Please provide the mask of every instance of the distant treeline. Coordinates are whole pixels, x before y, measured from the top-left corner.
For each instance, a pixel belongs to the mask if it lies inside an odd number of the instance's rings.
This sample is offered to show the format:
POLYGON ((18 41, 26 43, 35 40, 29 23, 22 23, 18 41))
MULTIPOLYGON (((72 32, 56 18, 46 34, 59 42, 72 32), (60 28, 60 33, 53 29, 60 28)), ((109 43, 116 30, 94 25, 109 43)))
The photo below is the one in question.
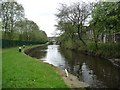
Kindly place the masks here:
POLYGON ((29 20, 26 18, 25 17, 24 9, 21 4, 19 4, 16 2, 8 2, 10 1, 6 2, 2 1, 0 3, 1 18, 0 27, 0 33, 2 33, 2 47, 8 47, 20 45, 26 44, 24 45, 33 44, 44 43, 48 41, 48 40, 47 36, 45 32, 39 29, 38 25, 34 22, 30 20, 29 20))

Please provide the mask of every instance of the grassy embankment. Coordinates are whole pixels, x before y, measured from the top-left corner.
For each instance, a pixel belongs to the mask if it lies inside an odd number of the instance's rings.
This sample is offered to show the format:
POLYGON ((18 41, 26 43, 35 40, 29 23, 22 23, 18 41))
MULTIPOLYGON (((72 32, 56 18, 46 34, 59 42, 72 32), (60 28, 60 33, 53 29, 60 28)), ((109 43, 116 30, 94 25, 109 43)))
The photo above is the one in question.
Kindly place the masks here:
POLYGON ((64 82, 61 78, 58 73, 55 69, 56 68, 51 67, 50 65, 46 64, 41 61, 23 54, 23 53, 18 52, 18 47, 14 47, 16 48, 11 48, 3 49, 2 54, 2 76, 3 74, 2 80, 3 78, 2 83, 2 87, 5 88, 67 88, 66 84, 64 82))
POLYGON ((97 56, 110 59, 119 58, 120 58, 120 44, 118 43, 114 44, 116 43, 99 43, 98 46, 98 50, 96 50, 94 43, 88 43, 87 46, 88 44, 88 49, 89 53, 93 53, 96 57, 97 56))
POLYGON ((2 49, 0 47, 0 90, 2 87, 2 49))
POLYGON ((91 42, 87 42, 87 48, 85 48, 83 44, 79 42, 76 42, 76 43, 71 40, 69 40, 65 41, 62 45, 65 49, 66 48, 74 50, 79 50, 80 52, 84 52, 83 53, 92 55, 101 57, 106 58, 114 58, 112 59, 116 58, 120 58, 120 43, 98 43, 98 50, 96 50, 95 44, 91 42))

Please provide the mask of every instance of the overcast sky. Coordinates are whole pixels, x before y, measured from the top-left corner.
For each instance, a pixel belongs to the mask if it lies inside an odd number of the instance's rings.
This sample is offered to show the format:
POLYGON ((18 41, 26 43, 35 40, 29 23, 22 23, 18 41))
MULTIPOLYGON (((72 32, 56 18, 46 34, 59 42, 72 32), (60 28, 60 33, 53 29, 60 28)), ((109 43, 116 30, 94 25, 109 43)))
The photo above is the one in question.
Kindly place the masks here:
MULTIPOLYGON (((24 6, 25 11, 25 15, 27 16, 24 16, 30 20, 34 21, 40 28, 42 30, 46 32, 48 36, 53 36, 53 33, 55 33, 55 29, 54 25, 57 23, 56 20, 55 14, 57 13, 57 8, 59 8, 60 4, 60 3, 64 3, 69 4, 73 2, 82 1, 80 0, 17 0, 18 3, 22 4, 23 8, 24 6)), ((92 0, 87 0, 89 1, 94 1, 92 0)), ((82 0, 85 1, 86 1, 86 0, 82 0)))

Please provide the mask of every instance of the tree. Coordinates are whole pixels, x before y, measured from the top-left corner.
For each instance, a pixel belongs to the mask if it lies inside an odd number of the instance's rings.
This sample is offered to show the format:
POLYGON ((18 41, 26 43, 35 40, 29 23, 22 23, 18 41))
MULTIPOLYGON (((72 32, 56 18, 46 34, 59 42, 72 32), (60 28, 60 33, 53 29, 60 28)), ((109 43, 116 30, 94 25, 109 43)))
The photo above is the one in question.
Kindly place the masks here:
POLYGON ((24 18, 24 8, 21 6, 23 5, 21 5, 16 2, 2 2, 1 9, 1 13, 2 25, 2 29, 5 33, 5 38, 8 39, 6 38, 12 39, 13 37, 13 35, 12 35, 14 31, 13 28, 15 24, 18 20, 20 20, 24 18))
POLYGON ((86 46, 87 46, 84 40, 83 41, 83 36, 85 33, 86 32, 82 30, 85 30, 84 27, 86 20, 91 13, 92 5, 93 4, 87 4, 83 2, 82 3, 78 2, 73 4, 69 6, 65 5, 67 4, 62 4, 61 8, 57 10, 59 10, 59 13, 55 15, 58 17, 59 21, 66 22, 64 23, 69 22, 73 23, 71 24, 77 27, 77 30, 76 30, 80 41, 86 46))
POLYGON ((117 33, 118 31, 119 33, 120 26, 119 28, 120 24, 120 18, 119 20, 120 16, 120 13, 119 15, 120 11, 120 3, 118 2, 99 2, 99 4, 98 2, 94 8, 92 15, 92 19, 90 23, 90 25, 92 28, 94 36, 94 40, 96 45, 96 48, 98 48, 97 44, 98 42, 98 37, 101 35, 109 35, 114 36, 113 34, 117 33))
POLYGON ((17 37, 14 38, 17 39, 24 41, 37 41, 40 42, 38 41, 42 42, 46 42, 47 40, 47 36, 45 32, 41 30, 39 30, 39 28, 36 23, 32 21, 27 19, 24 19, 20 21, 17 21, 14 27, 15 34, 17 34, 17 37))

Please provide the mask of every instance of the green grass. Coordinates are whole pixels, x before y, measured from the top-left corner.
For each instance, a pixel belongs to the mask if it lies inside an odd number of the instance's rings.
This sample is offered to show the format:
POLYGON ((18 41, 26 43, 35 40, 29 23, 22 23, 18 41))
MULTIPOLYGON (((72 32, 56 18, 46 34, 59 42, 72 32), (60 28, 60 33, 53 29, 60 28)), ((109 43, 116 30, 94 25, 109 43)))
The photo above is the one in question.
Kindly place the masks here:
POLYGON ((88 49, 91 51, 95 52, 96 54, 100 54, 105 57, 114 58, 120 58, 120 43, 99 43, 98 45, 98 49, 96 52, 95 48, 96 50, 94 43, 89 43, 88 45, 88 49))
POLYGON ((2 49, 0 47, 0 89, 2 89, 2 49))
POLYGON ((107 43, 103 44, 105 43, 101 43, 100 42, 99 47, 98 53, 99 53, 105 56, 105 57, 116 58, 120 58, 120 44, 118 42, 117 44, 111 43, 107 43))
POLYGON ((32 58, 22 53, 18 52, 18 47, 14 47, 16 48, 11 48, 3 49, 2 54, 2 87, 5 88, 67 88, 66 84, 64 82, 59 75, 55 68, 51 67, 50 65, 46 64, 41 61, 34 58, 32 58))

